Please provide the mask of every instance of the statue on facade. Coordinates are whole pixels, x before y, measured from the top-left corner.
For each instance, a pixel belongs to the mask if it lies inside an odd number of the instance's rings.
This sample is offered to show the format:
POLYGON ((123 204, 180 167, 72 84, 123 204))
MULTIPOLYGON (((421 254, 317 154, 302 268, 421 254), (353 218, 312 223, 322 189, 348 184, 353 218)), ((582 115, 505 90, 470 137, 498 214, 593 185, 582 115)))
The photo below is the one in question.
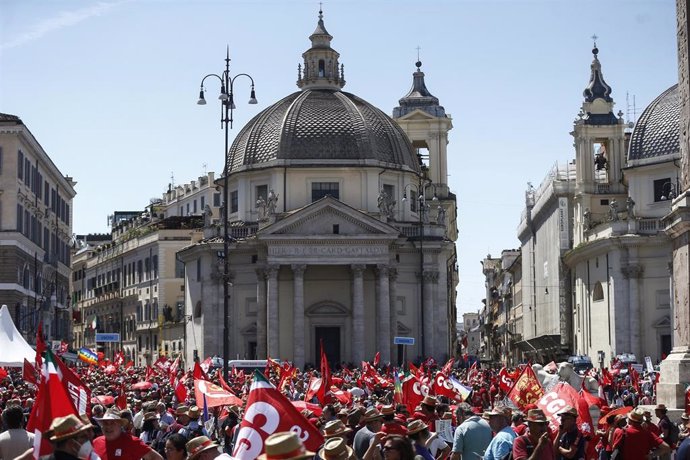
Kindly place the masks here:
POLYGON ((388 220, 392 220, 394 213, 394 208, 396 204, 396 200, 393 200, 384 189, 381 189, 377 201, 380 214, 388 220))
POLYGON ((618 215, 618 204, 616 200, 614 199, 613 198, 609 204, 609 221, 617 221, 619 220, 618 215))
POLYGON ((628 219, 633 219, 635 218, 635 214, 634 209, 635 204, 634 200, 630 197, 627 197, 626 202, 627 215, 628 219))
POLYGON ((583 218, 584 228, 587 230, 591 229, 592 225, 591 216, 591 212, 589 208, 585 208, 584 212, 583 213, 583 218))
POLYGON ((420 209, 422 221, 423 223, 428 224, 429 222, 429 211, 430 205, 429 205, 424 202, 420 202, 420 209))
POLYGON ((212 226, 213 222, 213 213, 211 208, 207 203, 204 208, 203 214, 204 222, 204 228, 208 228, 212 226))
POLYGON ((275 213, 277 203, 278 199, 278 195, 274 193, 273 189, 272 188, 269 192, 266 202, 266 215, 269 216, 273 216, 275 213))
POLYGON ((264 220, 266 217, 266 202, 263 197, 260 196, 257 200, 256 203, 256 208, 258 209, 259 219, 260 220, 264 220))
POLYGON ((436 223, 439 225, 446 225, 446 212, 445 208, 441 205, 439 204, 437 210, 438 208, 436 223))

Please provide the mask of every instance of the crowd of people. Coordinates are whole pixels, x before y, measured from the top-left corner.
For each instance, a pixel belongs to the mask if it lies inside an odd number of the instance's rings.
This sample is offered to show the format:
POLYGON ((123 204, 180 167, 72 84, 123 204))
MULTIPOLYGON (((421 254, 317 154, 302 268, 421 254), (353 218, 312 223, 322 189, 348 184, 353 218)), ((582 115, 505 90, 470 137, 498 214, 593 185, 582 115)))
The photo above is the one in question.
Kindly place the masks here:
MULTIPOLYGON (((601 380, 600 407, 594 410, 597 429, 584 433, 577 422, 583 407, 565 406, 550 417, 536 403, 517 408, 508 398, 500 383, 499 369, 472 369, 452 367, 449 374, 472 390, 464 401, 426 392, 414 408, 396 398, 395 378, 387 378, 399 370, 380 366, 375 373, 383 378, 373 381, 365 378, 365 370, 360 367, 343 369, 332 373, 332 382, 348 396, 320 403, 315 397, 300 407, 304 422, 319 430, 324 441, 318 449, 307 450, 298 431, 274 433, 264 439, 261 460, 284 460, 306 458, 331 459, 371 459, 534 460, 578 459, 627 460, 652 458, 690 460, 690 422, 686 412, 677 420, 670 420, 666 407, 655 402, 655 378, 644 375, 632 382, 630 373, 620 372, 608 380, 601 380)), ((40 436, 53 447, 49 459, 116 460, 208 460, 218 458, 231 459, 238 451, 238 443, 249 442, 239 437, 246 407, 236 404, 204 408, 204 402, 195 399, 193 371, 178 371, 172 376, 147 368, 128 367, 109 373, 102 366, 78 366, 73 369, 91 390, 89 413, 57 417, 40 436), (186 389, 181 395, 179 385, 186 389), (150 385, 135 385, 147 381, 150 385)), ((34 458, 34 434, 24 429, 36 397, 36 385, 29 383, 17 370, 9 370, 7 377, 0 382, 0 408, 3 412, 0 439, 0 460, 34 458)), ((291 401, 304 401, 309 395, 310 380, 319 372, 294 370, 287 382, 280 378, 280 368, 266 367, 267 378, 291 401)), ((253 375, 233 372, 233 379, 223 380, 220 369, 209 369, 203 378, 229 388, 241 400, 246 401, 253 375)), ((427 369, 415 370, 427 376, 427 382, 439 371, 438 366, 428 364, 427 369)), ((602 375, 591 373, 598 380, 602 375)))

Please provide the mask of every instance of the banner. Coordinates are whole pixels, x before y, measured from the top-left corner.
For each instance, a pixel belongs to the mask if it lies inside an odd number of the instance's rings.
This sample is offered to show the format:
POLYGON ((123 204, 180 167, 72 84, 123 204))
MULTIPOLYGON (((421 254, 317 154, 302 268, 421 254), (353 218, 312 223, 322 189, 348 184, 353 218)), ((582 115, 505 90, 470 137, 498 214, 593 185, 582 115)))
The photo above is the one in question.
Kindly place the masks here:
POLYGON ((530 366, 526 366, 506 396, 522 410, 529 404, 534 404, 543 396, 544 391, 535 374, 530 366))
POLYGON ((498 375, 498 379, 499 387, 504 393, 508 393, 514 384, 514 380, 511 378, 510 374, 504 366, 500 371, 498 375))
POLYGON ((570 384, 563 382, 559 382, 548 392, 542 396, 536 404, 538 408, 542 409, 550 423, 552 429, 557 431, 560 424, 560 417, 556 415, 568 406, 575 408, 578 412, 577 424, 579 429, 585 436, 589 436, 593 434, 592 425, 592 420, 589 411, 589 407, 585 401, 570 384))
POLYGON ((318 429, 311 424, 287 398, 283 395, 259 372, 255 370, 254 377, 248 396, 246 409, 242 420, 232 456, 238 459, 255 459, 264 452, 264 443, 267 437, 278 432, 292 431, 297 434, 307 450, 315 452, 320 448, 324 440, 318 429))
POLYGON ((225 405, 236 405, 241 406, 243 405, 243 401, 232 393, 208 381, 195 379, 194 381, 195 399, 198 402, 204 401, 204 396, 206 401, 207 407, 213 407, 225 405))

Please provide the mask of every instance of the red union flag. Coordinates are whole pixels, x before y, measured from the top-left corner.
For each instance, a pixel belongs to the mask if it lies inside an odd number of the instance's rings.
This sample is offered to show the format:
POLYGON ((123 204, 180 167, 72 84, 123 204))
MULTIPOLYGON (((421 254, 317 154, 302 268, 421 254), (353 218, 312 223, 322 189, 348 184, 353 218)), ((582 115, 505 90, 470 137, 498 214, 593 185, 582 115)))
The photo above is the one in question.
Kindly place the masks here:
POLYGON ((529 404, 536 404, 544 394, 543 389, 532 369, 530 366, 526 366, 509 391, 507 397, 517 405, 520 409, 524 409, 529 404))
POLYGON ((536 404, 544 413, 550 421, 550 426, 556 431, 560 423, 560 418, 556 415, 569 405, 578 411, 577 425, 581 432, 586 436, 592 435, 592 421, 587 402, 579 394, 572 386, 564 382, 559 382, 547 393, 542 396, 536 404))
POLYGON ((498 379, 499 387, 505 393, 509 392, 513 385, 514 381, 511 376, 507 369, 504 366, 500 371, 498 375, 498 379))
POLYGON ((197 402, 201 402, 205 399, 207 407, 214 407, 224 405, 236 405, 240 406, 244 403, 242 400, 232 393, 206 380, 195 379, 194 382, 195 398, 197 402))
POLYGON ((409 412, 411 413, 415 412, 415 409, 421 402, 428 393, 428 387, 424 385, 413 375, 409 375, 402 383, 402 392, 404 404, 407 406, 409 412))
POLYGON ((448 377, 441 372, 437 372, 435 376, 433 382, 433 391, 435 395, 440 396, 444 396, 462 402, 464 397, 457 392, 455 387, 448 377))
POLYGON ((315 451, 323 444, 324 440, 321 434, 293 405, 287 398, 283 395, 259 372, 255 371, 253 381, 248 395, 247 404, 243 419, 240 425, 238 436, 232 456, 238 459, 255 459, 264 452, 264 441, 270 435, 279 432, 291 431, 297 434, 307 450, 315 451))

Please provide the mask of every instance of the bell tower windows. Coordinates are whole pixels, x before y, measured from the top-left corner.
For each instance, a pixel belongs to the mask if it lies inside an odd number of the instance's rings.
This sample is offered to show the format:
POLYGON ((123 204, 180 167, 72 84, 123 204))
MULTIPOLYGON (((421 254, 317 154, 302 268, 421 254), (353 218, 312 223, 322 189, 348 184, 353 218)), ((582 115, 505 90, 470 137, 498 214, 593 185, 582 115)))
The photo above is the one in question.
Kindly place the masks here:
POLYGON ((321 58, 318 62, 318 77, 320 78, 325 77, 325 61, 322 59, 321 58))

